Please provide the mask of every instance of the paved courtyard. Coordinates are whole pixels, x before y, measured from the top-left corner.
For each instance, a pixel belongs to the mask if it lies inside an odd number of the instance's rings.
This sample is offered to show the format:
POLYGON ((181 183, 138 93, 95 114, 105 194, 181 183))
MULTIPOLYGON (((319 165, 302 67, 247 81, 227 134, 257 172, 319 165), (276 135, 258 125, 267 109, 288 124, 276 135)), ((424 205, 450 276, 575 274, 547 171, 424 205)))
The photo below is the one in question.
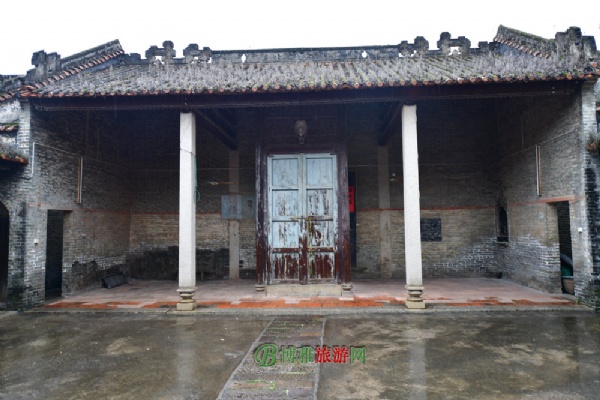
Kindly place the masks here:
POLYGON ((600 315, 588 310, 564 307, 562 311, 480 312, 472 306, 450 313, 381 315, 365 313, 358 315, 316 315, 261 316, 249 310, 233 315, 109 313, 86 312, 57 314, 50 313, 0 314, 0 399, 7 399, 287 399, 597 399, 600 388, 600 315))

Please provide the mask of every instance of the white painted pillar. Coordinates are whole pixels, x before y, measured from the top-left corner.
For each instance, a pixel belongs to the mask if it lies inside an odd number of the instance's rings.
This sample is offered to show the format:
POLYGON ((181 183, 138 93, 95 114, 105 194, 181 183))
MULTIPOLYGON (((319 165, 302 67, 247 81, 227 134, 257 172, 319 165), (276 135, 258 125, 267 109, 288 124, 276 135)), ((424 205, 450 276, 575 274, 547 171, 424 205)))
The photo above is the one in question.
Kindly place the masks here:
MULTIPOLYGON (((240 222, 237 220, 229 220, 228 224, 229 236, 229 279, 239 279, 240 246, 240 240, 239 236, 240 228, 240 222)), ((229 194, 239 195, 239 150, 231 150, 229 154, 229 180, 231 183, 229 186, 229 194)))
POLYGON ((196 309, 196 302, 193 298, 195 293, 196 279, 196 210, 195 195, 196 179, 195 162, 196 140, 196 128, 195 115, 191 112, 186 113, 182 112, 180 116, 180 178, 179 201, 179 292, 181 299, 177 305, 177 310, 184 311, 190 311, 196 309))
POLYGON ((404 190, 405 249, 406 267, 406 286, 408 293, 406 304, 407 308, 425 308, 422 296, 423 289, 422 278, 422 257, 421 248, 420 215, 419 171, 418 158, 417 125, 416 105, 404 105, 402 111, 402 146, 404 190))

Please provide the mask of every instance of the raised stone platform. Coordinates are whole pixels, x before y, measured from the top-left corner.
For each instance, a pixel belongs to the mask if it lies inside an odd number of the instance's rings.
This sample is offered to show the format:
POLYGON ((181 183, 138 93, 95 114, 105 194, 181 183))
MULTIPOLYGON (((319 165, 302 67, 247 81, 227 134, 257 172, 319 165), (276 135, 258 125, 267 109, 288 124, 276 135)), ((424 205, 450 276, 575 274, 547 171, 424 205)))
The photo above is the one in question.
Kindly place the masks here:
POLYGON ((276 284, 274 285, 266 285, 266 295, 279 297, 288 296, 335 296, 340 297, 342 294, 342 285, 336 284, 308 284, 304 285, 298 284, 276 284))

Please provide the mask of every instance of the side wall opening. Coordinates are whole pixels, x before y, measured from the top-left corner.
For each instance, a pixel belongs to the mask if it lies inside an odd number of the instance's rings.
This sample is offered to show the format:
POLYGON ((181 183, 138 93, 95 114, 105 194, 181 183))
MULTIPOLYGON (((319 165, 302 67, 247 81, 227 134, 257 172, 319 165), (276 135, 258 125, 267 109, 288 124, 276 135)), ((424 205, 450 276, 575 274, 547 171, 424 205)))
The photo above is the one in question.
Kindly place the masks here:
POLYGON ((558 227, 559 241, 560 259, 561 279, 562 291, 565 293, 574 294, 574 275, 573 260, 570 217, 570 209, 568 201, 556 203, 557 211, 558 227))
POLYGON ((47 229, 46 267, 45 272, 45 298, 48 299, 62 296, 62 268, 63 254, 64 222, 64 211, 52 210, 48 210, 47 229))

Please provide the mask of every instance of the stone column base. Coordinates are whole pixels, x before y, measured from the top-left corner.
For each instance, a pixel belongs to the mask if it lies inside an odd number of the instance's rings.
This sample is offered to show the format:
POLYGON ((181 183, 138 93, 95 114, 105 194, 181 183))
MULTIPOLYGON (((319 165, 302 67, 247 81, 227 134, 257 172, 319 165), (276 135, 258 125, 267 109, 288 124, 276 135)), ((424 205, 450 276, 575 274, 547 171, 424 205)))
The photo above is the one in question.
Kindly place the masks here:
POLYGON ((423 286, 410 286, 406 285, 408 296, 406 300, 406 307, 410 309, 425 309, 425 304, 422 297, 423 290, 423 286))
POLYGON ((193 311, 197 306, 196 300, 192 298, 195 294, 195 288, 180 288, 178 290, 181 300, 177 304, 177 311, 193 311))
POLYGON ((341 284, 341 296, 344 297, 349 296, 353 296, 353 288, 352 284, 348 283, 346 284, 341 284))
POLYGON ((255 292, 259 294, 265 294, 266 292, 266 285, 262 284, 256 284, 255 287, 255 292))

